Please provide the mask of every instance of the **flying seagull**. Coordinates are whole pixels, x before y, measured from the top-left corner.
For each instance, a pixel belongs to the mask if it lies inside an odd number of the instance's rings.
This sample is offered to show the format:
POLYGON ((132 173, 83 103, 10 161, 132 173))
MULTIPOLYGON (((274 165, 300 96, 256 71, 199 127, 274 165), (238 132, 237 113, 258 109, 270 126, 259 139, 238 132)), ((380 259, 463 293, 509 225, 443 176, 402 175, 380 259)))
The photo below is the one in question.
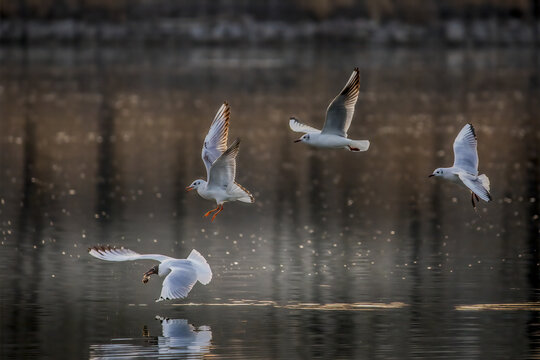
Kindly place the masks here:
POLYGON ((314 147, 329 148, 343 148, 348 150, 357 152, 362 151, 367 151, 370 145, 369 140, 356 140, 348 139, 347 132, 351 124, 354 112, 354 108, 358 99, 360 83, 359 69, 355 68, 344 88, 334 99, 327 108, 326 119, 322 131, 301 123, 295 118, 291 117, 289 121, 289 126, 293 131, 305 134, 294 142, 304 142, 314 147))
POLYGON ((429 177, 437 176, 466 187, 471 191, 471 200, 473 208, 476 209, 475 198, 478 203, 480 198, 487 202, 492 200, 490 193, 490 182, 488 177, 484 174, 478 176, 478 164, 477 139, 474 127, 470 124, 466 124, 457 136, 453 144, 454 154, 454 163, 452 167, 446 168, 437 168, 429 177))
POLYGON ((254 198, 250 192, 241 185, 235 182, 236 168, 236 156, 238 156, 240 140, 236 139, 231 146, 227 148, 228 131, 229 125, 230 109, 229 105, 225 102, 218 111, 205 138, 201 156, 207 171, 207 181, 200 179, 194 181, 186 188, 186 192, 196 189, 199 195, 206 199, 216 201, 217 207, 207 212, 204 216, 206 217, 213 213, 212 222, 223 209, 223 203, 237 200, 243 202, 250 203, 254 203, 254 198))
POLYGON ((212 272, 205 258, 197 251, 193 249, 187 259, 178 259, 158 254, 140 254, 128 249, 99 246, 95 246, 88 249, 89 254, 99 259, 110 261, 154 260, 161 263, 156 265, 143 274, 142 282, 146 284, 152 274, 156 274, 165 278, 162 285, 161 295, 155 302, 166 300, 179 299, 185 298, 197 281, 205 285, 211 281, 212 277, 212 272))

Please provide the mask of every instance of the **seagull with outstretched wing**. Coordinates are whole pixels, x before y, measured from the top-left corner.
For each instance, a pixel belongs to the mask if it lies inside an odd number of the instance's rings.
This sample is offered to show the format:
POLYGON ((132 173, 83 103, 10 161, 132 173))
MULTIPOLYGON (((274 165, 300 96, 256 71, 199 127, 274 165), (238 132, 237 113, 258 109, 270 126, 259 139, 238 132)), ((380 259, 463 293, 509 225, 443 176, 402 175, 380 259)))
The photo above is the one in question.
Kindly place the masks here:
POLYGON ((289 124, 291 130, 305 134, 294 142, 304 142, 314 147, 327 148, 343 148, 348 150, 357 152, 362 151, 367 151, 370 145, 369 140, 355 140, 349 139, 347 133, 352 121, 355 106, 358 100, 360 83, 360 77, 358 68, 355 68, 346 85, 330 104, 327 109, 325 122, 322 131, 299 122, 296 118, 290 117, 289 124))
POLYGON ((186 189, 186 191, 196 190, 200 196, 206 199, 216 201, 217 207, 207 212, 204 216, 206 217, 213 213, 212 222, 223 209, 224 202, 237 201, 249 203, 254 203, 254 198, 248 190, 235 181, 236 169, 236 156, 238 156, 240 140, 236 139, 232 145, 227 148, 228 131, 229 127, 230 109, 229 105, 225 102, 218 111, 205 138, 201 155, 207 171, 207 180, 199 179, 192 182, 186 189))
POLYGON ((446 168, 438 168, 428 177, 442 177, 442 178, 466 187, 471 191, 471 199, 472 205, 476 210, 476 203, 481 199, 487 202, 492 200, 490 193, 490 182, 488 177, 484 174, 478 175, 478 165, 477 140, 475 129, 471 124, 466 124, 462 129, 455 139, 453 147, 454 151, 454 163, 452 167, 446 168))
POLYGON ((165 278, 162 285, 162 290, 160 296, 156 301, 179 299, 185 298, 197 281, 205 285, 211 281, 212 277, 212 272, 209 265, 204 257, 197 251, 193 249, 187 259, 178 259, 158 254, 140 254, 132 250, 121 248, 115 248, 107 246, 95 246, 88 249, 90 255, 102 260, 113 261, 117 261, 153 260, 161 263, 156 265, 143 274, 143 283, 147 283, 151 275, 156 274, 165 278))

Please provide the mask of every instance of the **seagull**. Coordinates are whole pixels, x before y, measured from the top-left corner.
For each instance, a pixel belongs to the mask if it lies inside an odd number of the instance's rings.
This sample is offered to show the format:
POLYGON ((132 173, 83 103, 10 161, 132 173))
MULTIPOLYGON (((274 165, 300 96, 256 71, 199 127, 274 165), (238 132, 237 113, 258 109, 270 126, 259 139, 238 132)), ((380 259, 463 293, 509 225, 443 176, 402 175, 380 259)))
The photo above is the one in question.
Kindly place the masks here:
POLYGON ((178 259, 158 254, 140 254, 128 249, 99 246, 95 246, 88 249, 89 254, 99 259, 110 261, 154 260, 161 262, 143 274, 142 282, 146 284, 152 274, 156 274, 165 278, 162 285, 161 295, 155 302, 166 300, 179 299, 185 298, 197 281, 205 285, 211 281, 212 277, 212 272, 205 258, 197 251, 193 249, 187 259, 178 259))
POLYGON ((346 85, 330 104, 327 109, 325 122, 322 131, 299 122, 295 117, 291 117, 289 121, 289 126, 293 131, 305 134, 293 142, 304 142, 314 147, 329 148, 343 148, 353 152, 367 151, 370 145, 369 140, 353 140, 347 138, 347 132, 351 124, 355 106, 359 95, 360 78, 358 68, 355 68, 346 85))
POLYGON ((466 124, 459 133, 456 138, 453 145, 454 153, 454 163, 452 167, 446 168, 438 168, 428 177, 440 177, 466 187, 471 190, 471 200, 473 208, 476 210, 475 198, 478 203, 480 198, 487 202, 492 200, 490 193, 490 182, 488 177, 484 174, 478 175, 478 165, 477 140, 475 129, 472 124, 466 124))
POLYGON ((217 207, 207 212, 204 216, 206 217, 213 213, 212 222, 223 209, 223 203, 237 200, 243 202, 250 203, 254 203, 254 198, 250 192, 241 185, 235 182, 236 164, 236 160, 239 150, 240 139, 236 139, 231 146, 227 148, 228 131, 229 125, 230 109, 229 104, 225 102, 218 111, 205 138, 201 156, 207 171, 207 181, 200 179, 194 181, 186 188, 186 192, 196 189, 199 195, 206 199, 216 201, 217 207))

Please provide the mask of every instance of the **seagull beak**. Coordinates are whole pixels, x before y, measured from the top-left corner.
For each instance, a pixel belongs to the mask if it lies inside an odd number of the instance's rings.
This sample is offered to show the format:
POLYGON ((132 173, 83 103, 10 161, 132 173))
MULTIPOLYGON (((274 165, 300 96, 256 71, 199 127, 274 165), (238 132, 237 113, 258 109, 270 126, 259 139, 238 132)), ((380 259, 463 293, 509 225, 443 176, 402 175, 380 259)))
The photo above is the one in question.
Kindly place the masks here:
POLYGON ((195 188, 191 186, 186 187, 185 189, 187 192, 192 190, 195 188))
POLYGON ((303 140, 301 139, 297 139, 292 142, 296 143, 300 142, 303 140))
POLYGON ((151 275, 155 274, 159 274, 155 266, 148 271, 143 274, 142 282, 146 284, 148 281, 151 275))
POLYGON ((431 177, 436 176, 434 174, 430 174, 428 177, 428 178, 431 177))

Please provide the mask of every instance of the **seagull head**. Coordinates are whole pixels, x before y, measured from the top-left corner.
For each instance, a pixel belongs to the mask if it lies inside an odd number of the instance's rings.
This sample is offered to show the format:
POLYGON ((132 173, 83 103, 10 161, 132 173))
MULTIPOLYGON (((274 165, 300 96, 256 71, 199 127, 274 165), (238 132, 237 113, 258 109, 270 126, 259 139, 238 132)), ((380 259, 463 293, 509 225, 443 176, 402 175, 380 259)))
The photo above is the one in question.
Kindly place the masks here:
POLYGON ((310 140, 310 134, 305 134, 298 139, 294 140, 295 143, 300 142, 309 142, 310 140))
POLYGON ((202 186, 206 182, 203 180, 200 179, 193 181, 190 185, 185 188, 187 192, 195 189, 197 189, 202 186))
POLYGON ((143 277, 142 282, 146 284, 151 275, 158 274, 159 274, 159 265, 156 265, 153 267, 148 271, 143 274, 143 277))
POLYGON ((439 176, 443 176, 444 172, 442 168, 438 168, 436 169, 435 169, 433 173, 428 176, 428 177, 439 176))

